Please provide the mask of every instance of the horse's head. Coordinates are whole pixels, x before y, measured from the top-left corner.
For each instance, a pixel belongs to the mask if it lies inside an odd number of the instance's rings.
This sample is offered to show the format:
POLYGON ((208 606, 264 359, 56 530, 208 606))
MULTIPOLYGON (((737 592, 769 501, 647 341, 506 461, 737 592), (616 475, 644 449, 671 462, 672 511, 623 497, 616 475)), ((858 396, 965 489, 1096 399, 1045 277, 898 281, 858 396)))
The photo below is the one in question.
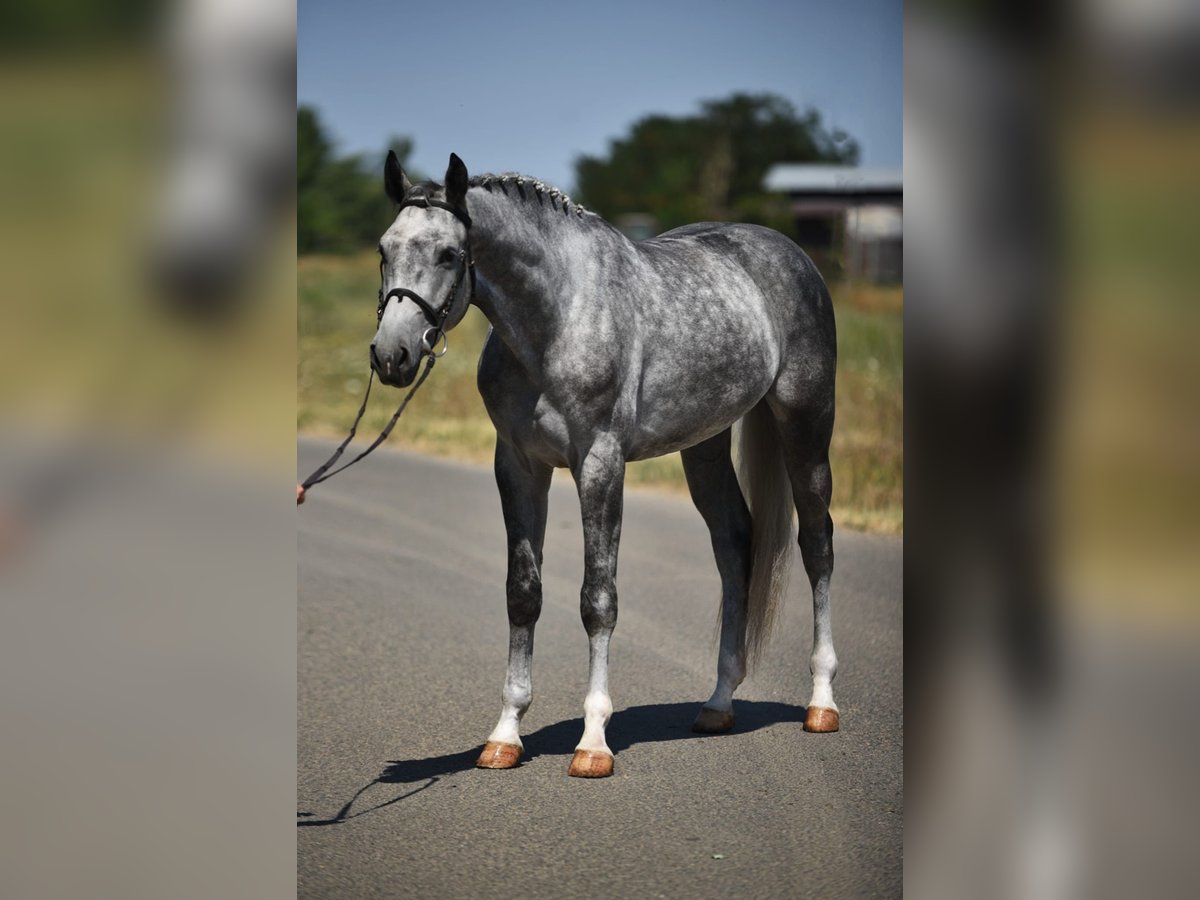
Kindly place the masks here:
POLYGON ((461 320, 472 299, 474 278, 470 248, 470 220, 465 203, 469 177, 464 163, 452 153, 443 186, 430 182, 412 185, 394 153, 389 152, 385 166, 385 192, 401 209, 379 243, 381 281, 378 329, 370 347, 370 364, 384 383, 402 388, 412 382, 423 354, 437 351, 447 331, 461 320))

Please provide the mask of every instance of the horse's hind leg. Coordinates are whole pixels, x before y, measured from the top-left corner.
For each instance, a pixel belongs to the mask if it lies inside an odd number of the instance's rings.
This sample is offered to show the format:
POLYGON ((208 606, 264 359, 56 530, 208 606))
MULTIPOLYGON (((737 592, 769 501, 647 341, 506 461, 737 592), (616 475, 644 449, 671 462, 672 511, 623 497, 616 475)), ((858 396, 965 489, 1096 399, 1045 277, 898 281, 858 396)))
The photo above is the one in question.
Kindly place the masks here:
POLYGON ((502 440, 497 440, 495 461, 495 474, 500 493, 508 540, 507 606, 510 629, 508 668, 503 690, 503 705, 499 720, 491 734, 477 763, 481 768, 512 768, 518 764, 523 747, 519 734, 520 721, 532 700, 532 661, 534 630, 542 606, 542 592, 540 572, 547 513, 547 498, 552 468, 526 458, 502 440))
POLYGON ((715 690, 700 712, 692 727, 694 731, 705 733, 729 732, 733 725, 732 696, 746 675, 745 627, 750 564, 751 518, 737 479, 730 453, 731 429, 681 452, 686 479, 693 501, 709 529, 715 558, 722 583, 720 642, 715 690))
POLYGON ((829 511, 832 483, 828 454, 833 422, 832 399, 827 408, 788 408, 772 397, 771 406, 780 435, 799 522, 799 544, 805 569, 812 589, 814 610, 814 634, 810 665, 813 681, 813 690, 806 714, 805 730, 812 732, 831 732, 839 729, 839 712, 832 693, 831 684, 838 667, 831 631, 830 584, 834 563, 832 539, 833 526, 829 511))

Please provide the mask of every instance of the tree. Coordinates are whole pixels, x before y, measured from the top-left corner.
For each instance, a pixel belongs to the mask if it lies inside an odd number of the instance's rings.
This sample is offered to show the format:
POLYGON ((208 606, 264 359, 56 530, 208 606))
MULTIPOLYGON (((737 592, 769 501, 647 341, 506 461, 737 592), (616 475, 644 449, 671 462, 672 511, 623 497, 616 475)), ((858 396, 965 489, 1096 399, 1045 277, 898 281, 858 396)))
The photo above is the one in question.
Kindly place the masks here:
POLYGON ((611 141, 607 158, 583 156, 575 164, 579 200, 611 220, 625 213, 653 213, 664 230, 692 222, 708 220, 736 220, 765 224, 791 234, 793 221, 781 201, 761 188, 767 169, 776 162, 816 162, 852 164, 858 161, 858 145, 842 131, 829 131, 822 125, 819 113, 810 108, 801 115, 788 100, 776 95, 736 93, 727 98, 702 102, 699 115, 679 117, 652 115, 635 122, 628 136, 611 141))
MULTIPOLYGON (((316 109, 302 105, 297 116, 297 200, 298 205, 297 248, 299 253, 345 253, 373 246, 395 214, 382 188, 382 164, 387 152, 380 152, 377 157, 362 155, 336 156, 334 145, 325 132, 316 109)), ((412 140, 396 137, 389 144, 404 165, 413 150, 412 140)))

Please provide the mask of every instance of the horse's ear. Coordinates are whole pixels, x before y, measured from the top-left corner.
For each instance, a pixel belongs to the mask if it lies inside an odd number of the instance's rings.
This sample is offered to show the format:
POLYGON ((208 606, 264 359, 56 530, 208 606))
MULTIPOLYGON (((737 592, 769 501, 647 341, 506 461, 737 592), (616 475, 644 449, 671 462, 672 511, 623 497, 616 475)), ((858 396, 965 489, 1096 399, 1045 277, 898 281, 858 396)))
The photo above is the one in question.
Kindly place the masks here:
POLYGON ((398 204, 402 202, 405 195, 411 188, 412 184, 404 172, 397 156, 394 151, 389 150, 384 169, 384 185, 387 196, 394 202, 398 204))
POLYGON ((447 200, 450 204, 458 206, 465 206, 465 199, 468 187, 468 171, 462 160, 455 154, 451 152, 445 178, 445 187, 447 200))

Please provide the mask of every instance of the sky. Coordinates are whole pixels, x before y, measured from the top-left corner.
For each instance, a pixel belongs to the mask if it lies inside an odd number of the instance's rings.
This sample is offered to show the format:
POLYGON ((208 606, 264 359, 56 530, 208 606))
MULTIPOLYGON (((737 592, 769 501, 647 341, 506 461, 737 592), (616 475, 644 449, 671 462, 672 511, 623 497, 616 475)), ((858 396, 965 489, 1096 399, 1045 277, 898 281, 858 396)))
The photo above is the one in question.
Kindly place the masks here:
POLYGON ((458 153, 472 173, 519 171, 570 191, 574 188, 574 160, 581 155, 604 155, 612 139, 624 136, 636 120, 650 113, 695 114, 701 100, 724 97, 734 92, 774 92, 801 108, 816 107, 828 127, 843 129, 860 143, 862 165, 902 165, 902 0, 742 0, 726 2, 668 0, 504 3, 481 0, 411 3, 400 0, 298 0, 298 100, 316 107, 340 152, 383 153, 391 136, 407 136, 416 141, 411 166, 441 181, 450 151, 458 153))

